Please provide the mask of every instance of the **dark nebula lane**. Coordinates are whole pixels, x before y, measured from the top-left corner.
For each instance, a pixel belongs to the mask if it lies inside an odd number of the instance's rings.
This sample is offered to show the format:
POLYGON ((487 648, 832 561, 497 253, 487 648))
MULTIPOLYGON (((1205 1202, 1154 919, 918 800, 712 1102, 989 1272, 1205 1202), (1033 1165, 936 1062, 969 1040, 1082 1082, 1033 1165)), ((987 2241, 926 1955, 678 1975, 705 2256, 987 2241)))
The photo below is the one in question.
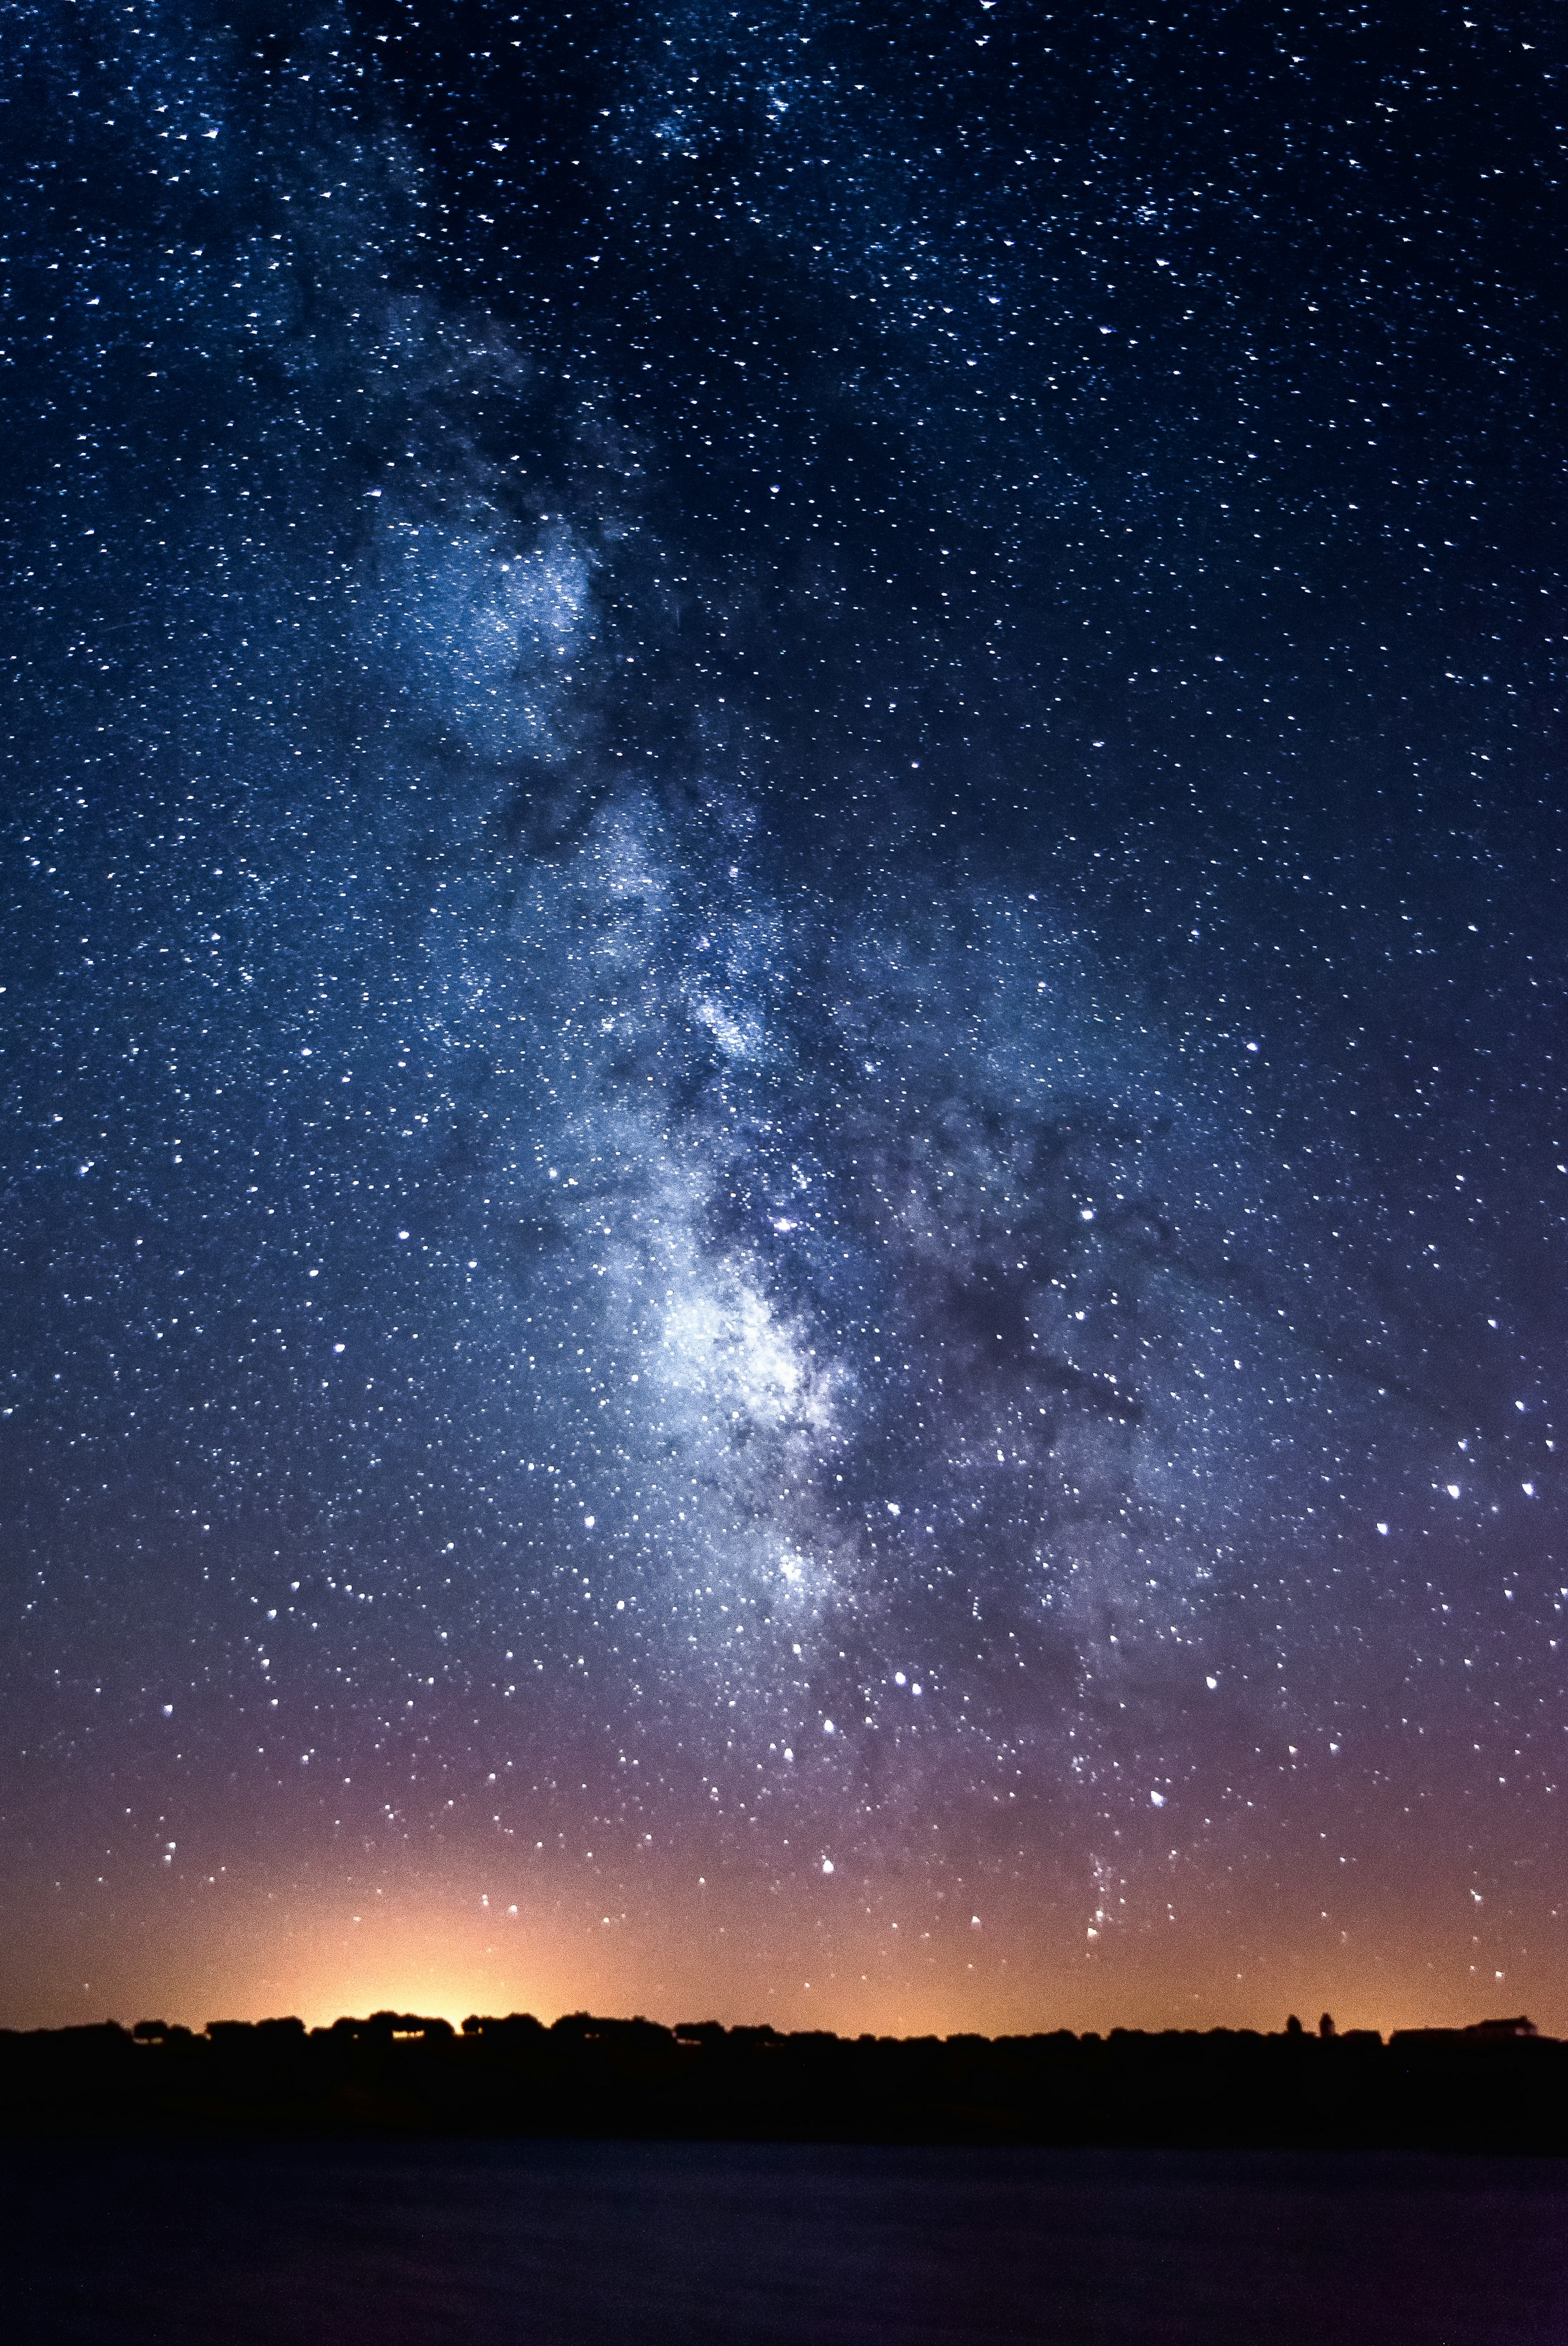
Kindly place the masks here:
POLYGON ((616 2010, 892 2030, 1278 2023, 1290 2005, 1376 2026, 1523 2009, 1568 2033, 1560 1851, 1568 1739, 1560 1402, 1564 1333, 1562 27, 1553 11, 1200 5, 1151 16, 1023 4, 218 8, 82 4, 13 14, 3 71, 6 777, 0 810, 5 1079, 1 1882, 13 1925, 0 2024, 359 2008, 616 2010))

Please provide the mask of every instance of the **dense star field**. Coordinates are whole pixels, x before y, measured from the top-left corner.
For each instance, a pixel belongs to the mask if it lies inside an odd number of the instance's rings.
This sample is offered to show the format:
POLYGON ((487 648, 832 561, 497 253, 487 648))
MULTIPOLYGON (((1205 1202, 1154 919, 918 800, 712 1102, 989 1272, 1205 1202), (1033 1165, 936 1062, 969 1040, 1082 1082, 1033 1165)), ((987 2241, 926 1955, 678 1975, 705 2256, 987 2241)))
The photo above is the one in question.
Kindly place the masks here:
POLYGON ((1465 2021, 1501 2009, 1567 2030, 1568 1598, 1562 1433, 1568 1162, 1562 782, 1564 46, 1557 10, 1206 5, 1153 15, 998 1, 216 8, 52 0, 4 15, 4 945, 2 2021, 577 2007, 882 2030, 1235 2023, 1465 2021))

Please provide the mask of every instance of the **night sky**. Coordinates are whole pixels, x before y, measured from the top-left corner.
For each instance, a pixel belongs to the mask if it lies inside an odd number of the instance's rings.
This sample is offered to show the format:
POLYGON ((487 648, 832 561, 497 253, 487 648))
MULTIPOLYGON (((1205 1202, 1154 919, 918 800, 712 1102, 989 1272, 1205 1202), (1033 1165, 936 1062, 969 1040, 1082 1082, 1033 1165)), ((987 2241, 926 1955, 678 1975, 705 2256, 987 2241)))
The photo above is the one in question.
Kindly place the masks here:
POLYGON ((4 18, 1 1201, 0 2022, 571 2008, 888 2031, 1429 2021, 1522 2011, 1568 2032, 1568 1643, 1563 470, 1564 39, 1559 9, 1217 5, 1154 13, 977 0, 230 8, 57 0, 4 18))

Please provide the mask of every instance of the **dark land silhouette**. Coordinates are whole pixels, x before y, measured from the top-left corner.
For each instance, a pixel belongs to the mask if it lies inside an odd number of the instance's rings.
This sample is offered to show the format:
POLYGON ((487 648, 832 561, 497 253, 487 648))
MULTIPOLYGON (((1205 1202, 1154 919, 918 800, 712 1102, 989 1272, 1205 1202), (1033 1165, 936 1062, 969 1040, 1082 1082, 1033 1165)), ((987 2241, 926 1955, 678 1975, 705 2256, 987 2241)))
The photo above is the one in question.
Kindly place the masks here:
POLYGON ((15 2134, 97 2132, 176 2135, 485 2135, 849 2142, 1429 2148, 1568 2154, 1568 2041, 1543 2038, 1524 2017, 1482 2022, 1464 2030, 1336 2031, 1329 2014, 1310 2033, 1292 2015, 1282 2034, 1229 2030, 896 2039, 703 2023, 676 2026, 573 2014, 546 2027, 530 2014, 468 2018, 459 2033, 446 2020, 384 2011, 309 2031, 299 2019, 210 2023, 203 2034, 156 2021, 0 2035, 0 2128, 15 2134))

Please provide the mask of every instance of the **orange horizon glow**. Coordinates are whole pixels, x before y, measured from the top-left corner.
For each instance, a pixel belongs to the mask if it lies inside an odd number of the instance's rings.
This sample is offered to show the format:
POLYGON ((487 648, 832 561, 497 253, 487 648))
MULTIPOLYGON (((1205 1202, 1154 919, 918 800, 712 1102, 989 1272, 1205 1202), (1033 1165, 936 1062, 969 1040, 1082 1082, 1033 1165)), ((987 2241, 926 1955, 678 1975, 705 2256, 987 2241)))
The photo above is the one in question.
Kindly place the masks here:
POLYGON ((672 2025, 701 2020, 894 2036, 1231 2027, 1279 2031, 1292 2011, 1311 2029, 1326 2009, 1341 2028, 1460 2025, 1500 2013, 1527 2012, 1546 2035, 1568 2035, 1568 1995, 1545 1964, 1483 1979, 1462 1943, 1428 1951, 1410 1921, 1329 1954, 1272 1944, 1260 1932, 1184 1930, 1168 1941, 1132 1926, 1086 1949, 1060 1920, 1007 1912, 900 1945, 881 1914, 847 1913, 830 1938, 805 1909, 743 1882, 707 1891, 696 1912, 654 1902, 624 1915, 545 1901, 515 1914, 480 1903, 484 1894, 420 1884, 356 1903, 327 1892, 280 1912, 281 1901, 234 1899, 184 1928, 103 1932, 71 1947, 33 1941, 0 1997, 0 2025, 18 2028, 152 2018, 203 2029, 211 2020, 298 2016, 310 2027, 383 2009, 461 2021, 469 2014, 529 2011, 545 2024, 576 2010, 672 2025))

